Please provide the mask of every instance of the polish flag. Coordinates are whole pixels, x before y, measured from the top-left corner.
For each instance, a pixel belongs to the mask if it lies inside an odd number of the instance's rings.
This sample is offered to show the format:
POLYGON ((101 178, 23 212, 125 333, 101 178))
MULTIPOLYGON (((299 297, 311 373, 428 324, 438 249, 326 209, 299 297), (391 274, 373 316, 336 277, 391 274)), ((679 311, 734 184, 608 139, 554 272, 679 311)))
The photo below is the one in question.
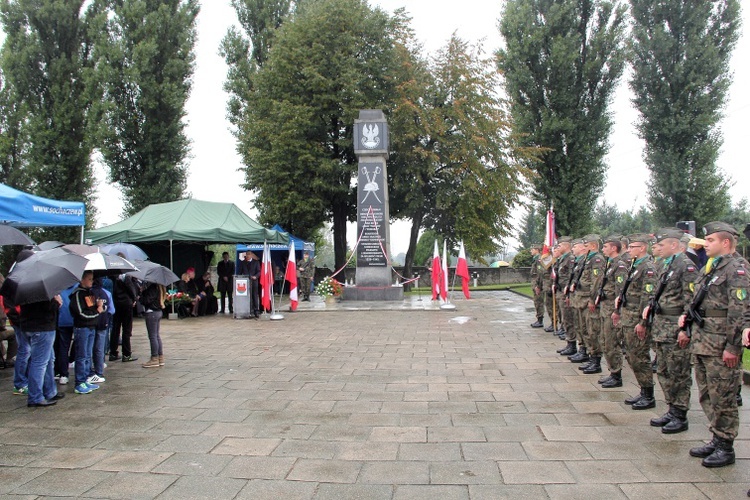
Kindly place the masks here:
POLYGON ((291 311, 296 311, 298 304, 298 289, 296 265, 296 261, 293 242, 290 245, 290 251, 284 279, 290 283, 290 290, 289 294, 291 303, 290 306, 291 311))
POLYGON ((448 279, 449 271, 447 259, 447 240, 444 240, 443 254, 441 274, 441 287, 440 294, 443 301, 447 301, 448 279))
POLYGON ((460 245, 458 260, 456 270, 456 275, 461 277, 462 283, 462 289, 464 294, 467 299, 470 299, 469 282, 470 277, 469 274, 468 266, 465 254, 463 240, 460 245))
POLYGON ((552 253, 552 248, 556 245, 557 241, 556 234, 556 227, 554 209, 552 205, 547 212, 546 221, 546 227, 544 244, 542 254, 552 253))
POLYGON ((270 311, 272 307, 272 298, 274 278, 270 258, 270 249, 266 241, 264 243, 260 281, 261 289, 261 305, 264 311, 270 311))
POLYGON ((434 245, 434 254, 433 258, 431 275, 432 287, 432 300, 436 300, 440 292, 442 285, 442 272, 440 258, 437 239, 436 238, 434 245))

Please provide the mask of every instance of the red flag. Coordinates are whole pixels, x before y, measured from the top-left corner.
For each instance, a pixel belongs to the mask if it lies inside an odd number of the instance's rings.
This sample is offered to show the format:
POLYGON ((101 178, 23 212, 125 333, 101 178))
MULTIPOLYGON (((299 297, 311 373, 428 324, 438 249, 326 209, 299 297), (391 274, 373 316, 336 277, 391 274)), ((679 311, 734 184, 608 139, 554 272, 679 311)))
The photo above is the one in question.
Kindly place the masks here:
POLYGON ((442 276, 440 294, 443 301, 447 301, 448 281, 449 274, 449 270, 447 260, 447 242, 448 241, 444 240, 443 256, 442 261, 441 278, 442 276))
POLYGON ((545 239, 542 254, 551 253, 553 248, 557 243, 556 237, 555 216, 553 207, 552 205, 548 211, 547 210, 545 239))
POLYGON ((290 306, 291 311, 296 311, 298 304, 298 287, 297 278, 296 261, 293 242, 290 245, 290 251, 284 279, 290 283, 290 292, 289 294, 291 303, 290 306))
POLYGON ((272 298, 274 278, 270 258, 270 249, 267 243, 264 243, 260 281, 261 287, 261 305, 264 310, 270 311, 272 307, 272 298))
POLYGON ((435 240, 434 247, 434 254, 433 258, 431 274, 432 288, 432 300, 436 300, 439 294, 442 286, 442 272, 437 240, 435 240))
POLYGON ((463 242, 461 242, 460 245, 458 260, 456 270, 456 275, 461 277, 462 283, 462 289, 464 294, 467 299, 470 299, 469 284, 469 279, 470 279, 467 260, 466 259, 464 247, 463 242))

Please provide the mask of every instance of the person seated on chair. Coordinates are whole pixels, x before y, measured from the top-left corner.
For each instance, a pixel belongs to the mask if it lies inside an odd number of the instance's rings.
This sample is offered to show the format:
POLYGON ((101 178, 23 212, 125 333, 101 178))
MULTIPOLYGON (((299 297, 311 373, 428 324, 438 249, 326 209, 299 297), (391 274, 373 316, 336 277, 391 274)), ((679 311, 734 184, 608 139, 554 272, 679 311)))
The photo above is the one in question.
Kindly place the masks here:
POLYGON ((218 311, 218 302, 213 285, 211 281, 211 273, 207 270, 203 275, 201 280, 197 283, 199 291, 204 293, 205 315, 215 315, 218 311))
POLYGON ((177 284, 177 290, 190 297, 191 299, 191 304, 186 311, 186 316, 198 316, 200 308, 202 297, 193 278, 194 278, 194 268, 190 267, 186 272, 182 274, 181 279, 177 284))

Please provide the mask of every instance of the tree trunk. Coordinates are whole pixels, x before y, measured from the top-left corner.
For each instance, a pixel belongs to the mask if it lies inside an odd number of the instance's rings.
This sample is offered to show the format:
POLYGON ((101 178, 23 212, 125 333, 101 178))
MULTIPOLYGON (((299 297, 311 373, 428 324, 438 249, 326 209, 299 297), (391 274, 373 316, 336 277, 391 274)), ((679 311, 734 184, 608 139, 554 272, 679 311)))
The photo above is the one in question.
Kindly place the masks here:
MULTIPOLYGON (((424 213, 421 209, 412 219, 413 222, 411 227, 409 245, 405 258, 404 272, 403 276, 408 279, 412 279, 412 270, 414 266, 413 260, 415 255, 419 232, 424 217, 424 213)), ((405 288, 409 291, 412 287, 412 284, 410 284, 405 288)))
POLYGON ((336 203, 333 208, 333 239, 335 266, 334 271, 339 269, 346 263, 347 244, 346 237, 347 207, 345 203, 336 203))

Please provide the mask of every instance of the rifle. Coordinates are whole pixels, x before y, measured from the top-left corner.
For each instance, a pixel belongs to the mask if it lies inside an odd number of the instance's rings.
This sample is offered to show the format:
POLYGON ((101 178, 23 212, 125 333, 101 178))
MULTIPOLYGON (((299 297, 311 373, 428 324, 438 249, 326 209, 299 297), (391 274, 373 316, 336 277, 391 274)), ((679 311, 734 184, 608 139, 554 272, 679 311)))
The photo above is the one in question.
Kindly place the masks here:
POLYGON ((706 296, 709 288, 712 283, 712 279, 721 261, 722 257, 717 257, 713 262, 712 269, 706 275, 698 291, 694 296, 692 301, 687 311, 684 323, 684 330, 689 339, 691 335, 691 329, 694 323, 703 328, 705 321, 699 311, 699 308, 706 296))
POLYGON ((594 304, 599 307, 600 302, 607 299, 604 289, 608 280, 608 272, 613 259, 608 259, 604 272, 601 285, 597 291, 594 304))
POLYGON ((580 280, 585 269, 588 260, 591 254, 590 250, 586 255, 580 262, 581 266, 576 277, 571 273, 571 280, 567 288, 567 292, 566 296, 568 296, 571 291, 571 286, 577 289, 580 283, 580 280))
POLYGON ((616 313, 619 314, 622 307, 627 305, 627 301, 626 297, 627 291, 634 277, 633 274, 633 270, 635 263, 637 259, 633 258, 630 266, 628 270, 628 276, 618 297, 617 301, 616 313))
POLYGON ((655 294, 649 299, 648 308, 649 311, 646 320, 648 326, 652 325, 656 314, 658 314, 661 310, 659 303, 660 298, 664 291, 668 280, 671 274, 670 270, 674 260, 674 255, 667 268, 660 278, 659 281, 658 287, 655 294))

